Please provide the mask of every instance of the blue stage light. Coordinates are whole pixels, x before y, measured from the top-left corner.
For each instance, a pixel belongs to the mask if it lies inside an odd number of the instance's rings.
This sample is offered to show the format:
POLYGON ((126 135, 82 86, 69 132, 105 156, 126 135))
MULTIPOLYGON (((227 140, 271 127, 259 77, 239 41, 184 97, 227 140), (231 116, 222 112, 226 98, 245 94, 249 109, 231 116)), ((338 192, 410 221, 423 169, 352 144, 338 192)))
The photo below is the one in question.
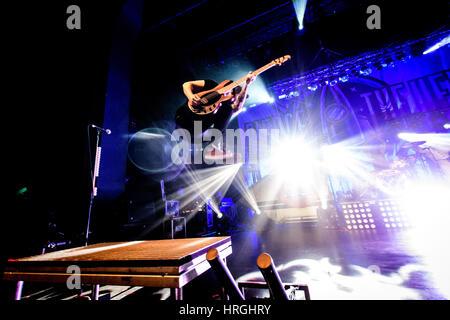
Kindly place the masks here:
POLYGON ((363 66, 359 71, 360 74, 366 76, 368 76, 372 71, 372 69, 371 68, 367 66, 363 66))
POLYGON ((450 42, 450 36, 448 36, 443 39, 429 48, 423 52, 424 55, 435 51, 444 46, 448 45, 450 42))
POLYGON ((299 95, 300 94, 296 91, 292 91, 288 93, 290 94, 288 95, 290 98, 294 97, 298 97, 299 95))

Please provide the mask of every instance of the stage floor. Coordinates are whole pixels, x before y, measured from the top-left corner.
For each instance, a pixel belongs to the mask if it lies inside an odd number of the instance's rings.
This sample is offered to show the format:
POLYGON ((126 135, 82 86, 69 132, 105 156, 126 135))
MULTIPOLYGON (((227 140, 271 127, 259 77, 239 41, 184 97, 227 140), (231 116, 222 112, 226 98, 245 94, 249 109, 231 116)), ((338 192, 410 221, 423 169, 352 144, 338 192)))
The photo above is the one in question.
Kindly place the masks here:
MULTIPOLYGON (((312 299, 334 299, 338 300, 357 299, 419 300, 426 299, 448 299, 450 283, 448 252, 449 242, 443 243, 437 241, 436 236, 421 238, 416 229, 385 232, 370 230, 352 232, 326 229, 315 226, 298 223, 272 227, 264 231, 257 232, 253 230, 235 232, 231 235, 233 252, 227 260, 228 266, 236 281, 263 279, 256 265, 257 256, 264 251, 272 256, 283 282, 308 284, 312 299)), ((116 300, 130 300, 167 299, 169 294, 168 288, 160 290, 149 288, 109 286, 100 286, 100 297, 116 300)), ((218 299, 220 295, 220 286, 210 269, 205 274, 184 286, 184 300, 208 301, 218 299)), ((22 297, 34 300, 63 299, 73 299, 78 292, 68 290, 62 285, 55 285, 32 283, 25 283, 22 297)), ((14 284, 10 283, 2 290, 5 297, 13 298, 14 293, 14 284)), ((268 296, 268 290, 248 291, 247 297, 255 296, 262 297, 268 296)), ((83 293, 88 295, 91 287, 83 285, 83 293)))
POLYGON ((448 254, 449 243, 432 243, 433 239, 413 241, 411 237, 418 237, 417 230, 392 230, 388 232, 369 230, 352 232, 326 229, 298 224, 292 224, 273 228, 261 234, 250 232, 239 234, 232 238, 234 251, 229 263, 230 269, 237 280, 262 279, 261 275, 254 264, 259 253, 268 252, 273 258, 283 282, 304 283, 310 287, 311 299, 392 299, 398 300, 411 299, 448 299, 450 280, 448 254), (445 245, 447 252, 443 252, 445 245), (422 244, 417 246, 417 241, 422 244))

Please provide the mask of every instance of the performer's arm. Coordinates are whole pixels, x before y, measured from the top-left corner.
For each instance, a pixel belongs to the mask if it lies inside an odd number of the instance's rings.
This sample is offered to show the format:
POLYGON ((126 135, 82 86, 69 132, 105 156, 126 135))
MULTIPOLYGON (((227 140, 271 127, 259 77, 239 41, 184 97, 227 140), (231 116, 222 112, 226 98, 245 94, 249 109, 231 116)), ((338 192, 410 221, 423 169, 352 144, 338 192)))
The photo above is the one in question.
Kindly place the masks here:
POLYGON ((251 73, 253 72, 249 72, 249 73, 242 89, 241 92, 236 95, 234 102, 232 106, 233 111, 236 112, 240 110, 243 106, 245 103, 246 98, 248 89, 248 86, 255 80, 256 76, 251 73))
POLYGON ((200 97, 195 93, 200 91, 205 85, 205 81, 203 80, 196 80, 194 81, 190 81, 183 83, 182 87, 185 95, 189 101, 189 105, 196 106, 200 104, 200 97))

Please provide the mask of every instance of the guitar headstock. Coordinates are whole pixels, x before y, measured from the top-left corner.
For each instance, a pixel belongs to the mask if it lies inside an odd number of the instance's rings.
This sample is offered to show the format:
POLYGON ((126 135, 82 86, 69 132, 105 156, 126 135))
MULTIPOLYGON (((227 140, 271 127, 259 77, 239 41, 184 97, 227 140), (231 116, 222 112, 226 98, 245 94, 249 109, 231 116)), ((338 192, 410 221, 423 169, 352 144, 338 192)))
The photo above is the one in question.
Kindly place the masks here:
POLYGON ((284 56, 273 60, 273 61, 275 64, 280 65, 287 61, 291 59, 291 56, 290 55, 286 55, 284 56))

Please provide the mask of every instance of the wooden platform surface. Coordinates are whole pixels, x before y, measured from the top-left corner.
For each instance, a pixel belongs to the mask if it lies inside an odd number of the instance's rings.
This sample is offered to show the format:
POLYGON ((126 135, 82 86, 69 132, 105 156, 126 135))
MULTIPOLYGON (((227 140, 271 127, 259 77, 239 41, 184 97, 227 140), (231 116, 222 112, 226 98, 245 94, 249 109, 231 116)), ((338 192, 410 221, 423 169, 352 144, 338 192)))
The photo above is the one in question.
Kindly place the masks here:
POLYGON ((9 264, 19 265, 23 264, 32 264, 36 262, 43 262, 50 265, 54 262, 115 262, 119 261, 124 262, 141 262, 150 261, 159 263, 162 262, 172 262, 176 264, 186 258, 191 259, 207 251, 210 247, 225 244, 231 241, 229 237, 190 238, 161 240, 142 241, 120 242, 102 243, 58 251, 45 254, 22 258, 10 262, 9 264))
POLYGON ((231 236, 223 237, 191 238, 179 239, 102 243, 81 247, 58 251, 36 256, 27 257, 8 262, 2 279, 12 280, 62 282, 68 277, 67 266, 74 265, 80 267, 80 275, 84 282, 105 284, 128 285, 142 285, 168 287, 180 287, 210 268, 206 259, 206 252, 211 248, 216 248, 219 252, 221 257, 225 258, 231 254, 231 236))

